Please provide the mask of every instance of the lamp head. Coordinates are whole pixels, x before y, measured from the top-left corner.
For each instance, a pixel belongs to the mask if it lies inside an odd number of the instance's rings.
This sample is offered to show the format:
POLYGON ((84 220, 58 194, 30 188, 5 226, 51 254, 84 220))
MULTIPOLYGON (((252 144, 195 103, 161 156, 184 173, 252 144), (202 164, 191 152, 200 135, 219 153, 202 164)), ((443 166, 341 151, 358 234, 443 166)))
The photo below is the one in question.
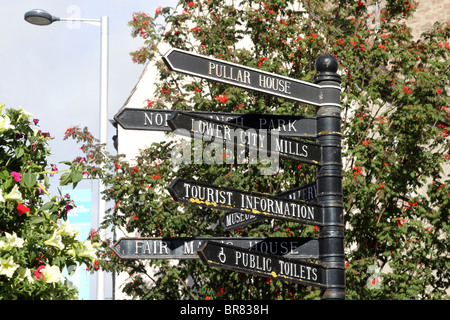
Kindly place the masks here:
POLYGON ((42 25, 48 25, 54 22, 55 21, 59 21, 59 18, 52 16, 51 14, 44 10, 40 9, 35 9, 25 13, 24 18, 26 21, 32 24, 44 26, 42 25))

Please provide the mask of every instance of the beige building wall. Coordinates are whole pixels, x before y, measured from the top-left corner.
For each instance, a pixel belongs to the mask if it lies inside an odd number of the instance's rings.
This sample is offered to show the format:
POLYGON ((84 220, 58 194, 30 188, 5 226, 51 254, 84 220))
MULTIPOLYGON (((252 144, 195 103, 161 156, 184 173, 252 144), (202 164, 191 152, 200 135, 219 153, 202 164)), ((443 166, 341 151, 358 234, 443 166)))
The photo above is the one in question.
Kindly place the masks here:
POLYGON ((408 19, 408 24, 412 29, 414 37, 418 38, 420 34, 426 31, 431 28, 436 21, 450 23, 450 0, 419 0, 418 5, 412 19, 408 19))

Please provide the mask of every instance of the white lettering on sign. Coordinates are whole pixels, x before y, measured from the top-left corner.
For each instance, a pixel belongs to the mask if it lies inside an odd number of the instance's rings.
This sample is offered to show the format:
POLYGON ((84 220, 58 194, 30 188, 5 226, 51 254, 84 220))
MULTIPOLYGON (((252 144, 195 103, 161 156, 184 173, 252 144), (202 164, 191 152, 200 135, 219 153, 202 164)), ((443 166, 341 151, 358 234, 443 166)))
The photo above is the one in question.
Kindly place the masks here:
POLYGON ((291 91, 290 85, 291 87, 291 82, 286 80, 259 74, 259 87, 266 89, 283 93, 291 95, 291 91))
POLYGON ((290 141, 286 140, 276 139, 276 142, 275 151, 280 153, 293 155, 301 157, 308 157, 308 145, 304 144, 305 145, 301 145, 300 143, 294 141, 290 141))
POLYGON ((269 213, 281 215, 289 217, 296 217, 309 220, 315 220, 315 208, 311 206, 306 205, 299 203, 286 202, 282 200, 279 200, 262 197, 241 194, 241 209, 254 213, 257 211, 264 213, 269 213))
POLYGON ((242 83, 251 84, 250 81, 250 72, 248 71, 237 69, 237 70, 232 67, 212 62, 209 62, 209 67, 208 74, 215 77, 220 78, 226 79, 242 83))
POLYGON ((155 254, 169 254, 169 250, 166 242, 164 241, 143 241, 145 240, 139 241, 139 240, 135 242, 135 253, 136 255, 155 254))
POLYGON ((279 263, 280 271, 280 275, 284 275, 293 278, 301 279, 311 281, 318 281, 318 272, 317 268, 305 265, 299 265, 293 262, 281 261, 280 259, 279 263))
POLYGON ((156 126, 167 126, 167 120, 170 118, 171 114, 169 113, 164 114, 158 113, 145 113, 144 116, 144 125, 147 126, 147 125, 151 126, 155 125, 156 126))
POLYGON ((290 240, 292 241, 268 241, 270 242, 262 241, 259 242, 255 241, 250 241, 250 247, 252 251, 256 251, 271 254, 280 254, 284 255, 289 254, 296 254, 296 248, 298 248, 299 244, 297 241, 290 240))
POLYGON ((317 194, 315 185, 312 185, 294 192, 287 197, 290 199, 298 200, 309 201, 315 199, 317 194))
POLYGON ((253 215, 244 213, 236 212, 235 212, 228 214, 226 217, 226 225, 229 226, 237 224, 250 220, 254 220, 257 218, 253 215))
POLYGON ((297 132, 297 130, 294 126, 297 121, 298 120, 287 120, 288 122, 286 123, 286 119, 270 119, 260 118, 259 120, 260 124, 260 128, 266 128, 266 126, 268 126, 267 130, 275 130, 280 131, 282 128, 283 132, 297 132))
POLYGON ((212 188, 184 183, 185 195, 185 199, 197 199, 203 201, 207 204, 214 204, 214 203, 218 204, 231 206, 232 204, 231 197, 232 199, 232 192, 228 191, 214 189, 212 188))
POLYGON ((237 251, 235 253, 235 264, 241 267, 243 267, 261 271, 270 272, 272 271, 272 264, 271 266, 272 261, 271 258, 259 256, 260 255, 254 255, 250 253, 237 251))

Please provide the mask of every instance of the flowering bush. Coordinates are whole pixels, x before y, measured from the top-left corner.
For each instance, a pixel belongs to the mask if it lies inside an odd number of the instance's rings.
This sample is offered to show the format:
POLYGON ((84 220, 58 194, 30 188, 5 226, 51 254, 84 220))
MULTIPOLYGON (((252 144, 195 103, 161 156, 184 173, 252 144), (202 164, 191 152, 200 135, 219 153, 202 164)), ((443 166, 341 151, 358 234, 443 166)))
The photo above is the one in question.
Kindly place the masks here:
MULTIPOLYGON (((63 275, 63 269, 78 266, 84 263, 89 265, 97 260, 96 249, 98 243, 87 240, 83 242, 76 240, 77 233, 67 220, 67 213, 75 204, 66 197, 50 195, 48 191, 50 178, 57 170, 55 164, 47 164, 46 157, 50 154, 46 144, 51 138, 50 134, 37 129, 38 120, 21 108, 15 109, 10 108, 3 110, 5 106, 1 104, 0 109, 0 299, 72 299, 77 297, 77 289, 69 288, 63 275)), ((63 172, 64 179, 61 184, 77 183, 81 180, 82 174, 78 165, 67 162, 71 167, 63 172)))

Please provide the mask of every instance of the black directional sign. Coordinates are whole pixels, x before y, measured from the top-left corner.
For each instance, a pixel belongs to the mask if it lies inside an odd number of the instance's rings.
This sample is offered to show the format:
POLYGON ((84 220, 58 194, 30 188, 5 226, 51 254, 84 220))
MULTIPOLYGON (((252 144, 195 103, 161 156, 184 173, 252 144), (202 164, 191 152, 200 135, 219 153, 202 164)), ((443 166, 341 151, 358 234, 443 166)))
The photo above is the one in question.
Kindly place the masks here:
POLYGON ((217 59, 212 58, 173 48, 167 52, 162 59, 170 70, 206 79, 220 82, 243 88, 265 93, 272 95, 318 106, 334 104, 336 100, 335 95, 339 96, 340 87, 332 85, 323 86, 298 80, 251 68, 217 59), (325 89, 332 88, 334 95, 323 94, 325 89))
POLYGON ((239 272, 247 273, 258 276, 267 277, 310 286, 325 288, 327 287, 326 274, 326 269, 320 265, 276 256, 263 253, 254 252, 234 246, 207 241, 198 252, 201 261, 207 265, 239 272))
MULTIPOLYGON (((221 222, 222 227, 226 230, 233 230, 238 228, 242 228, 248 225, 258 222, 266 220, 264 216, 245 213, 239 212, 230 212, 225 214, 225 215, 221 222)), ((277 194, 276 196, 282 198, 287 198, 296 200, 300 200, 310 202, 317 201, 316 183, 314 182, 277 194)))
POLYGON ((317 238, 274 237, 268 238, 247 237, 239 238, 215 237, 206 237, 154 238, 122 238, 117 241, 112 248, 119 258, 126 259, 199 259, 197 252, 207 241, 213 241, 220 243, 236 246, 251 251, 273 254, 273 255, 287 257, 294 259, 318 259, 319 254, 318 249, 318 242, 317 238))
POLYGON ((281 198, 276 196, 260 193, 243 191, 226 187, 217 186, 201 182, 177 178, 167 188, 169 192, 175 200, 183 203, 194 204, 205 207, 219 209, 249 213, 256 215, 261 215, 267 218, 276 218, 301 223, 319 226, 323 225, 323 207, 317 204, 308 203, 301 201, 281 198))
MULTIPOLYGON (((256 129, 262 129, 279 132, 279 135, 296 137, 313 138, 317 137, 316 122, 315 117, 257 114, 247 114, 200 111, 184 111, 182 112, 196 114, 207 118, 256 129)), ((168 131, 172 131, 167 122, 174 111, 172 110, 135 108, 126 108, 119 111, 114 118, 117 123, 124 129, 141 130, 168 131)))
POLYGON ((243 146, 248 149, 253 150, 278 153, 281 158, 289 159, 317 165, 321 164, 322 158, 321 148, 318 144, 286 137, 273 135, 269 132, 263 132, 247 127, 232 124, 207 118, 199 115, 177 111, 168 120, 169 126, 178 133, 208 140, 216 143, 229 144, 236 146, 243 146))
POLYGON ((167 121, 173 112, 172 110, 151 109, 135 108, 126 108, 121 110, 116 114, 114 118, 117 123, 124 129, 141 130, 165 131, 169 131, 171 130, 167 123, 167 121))

